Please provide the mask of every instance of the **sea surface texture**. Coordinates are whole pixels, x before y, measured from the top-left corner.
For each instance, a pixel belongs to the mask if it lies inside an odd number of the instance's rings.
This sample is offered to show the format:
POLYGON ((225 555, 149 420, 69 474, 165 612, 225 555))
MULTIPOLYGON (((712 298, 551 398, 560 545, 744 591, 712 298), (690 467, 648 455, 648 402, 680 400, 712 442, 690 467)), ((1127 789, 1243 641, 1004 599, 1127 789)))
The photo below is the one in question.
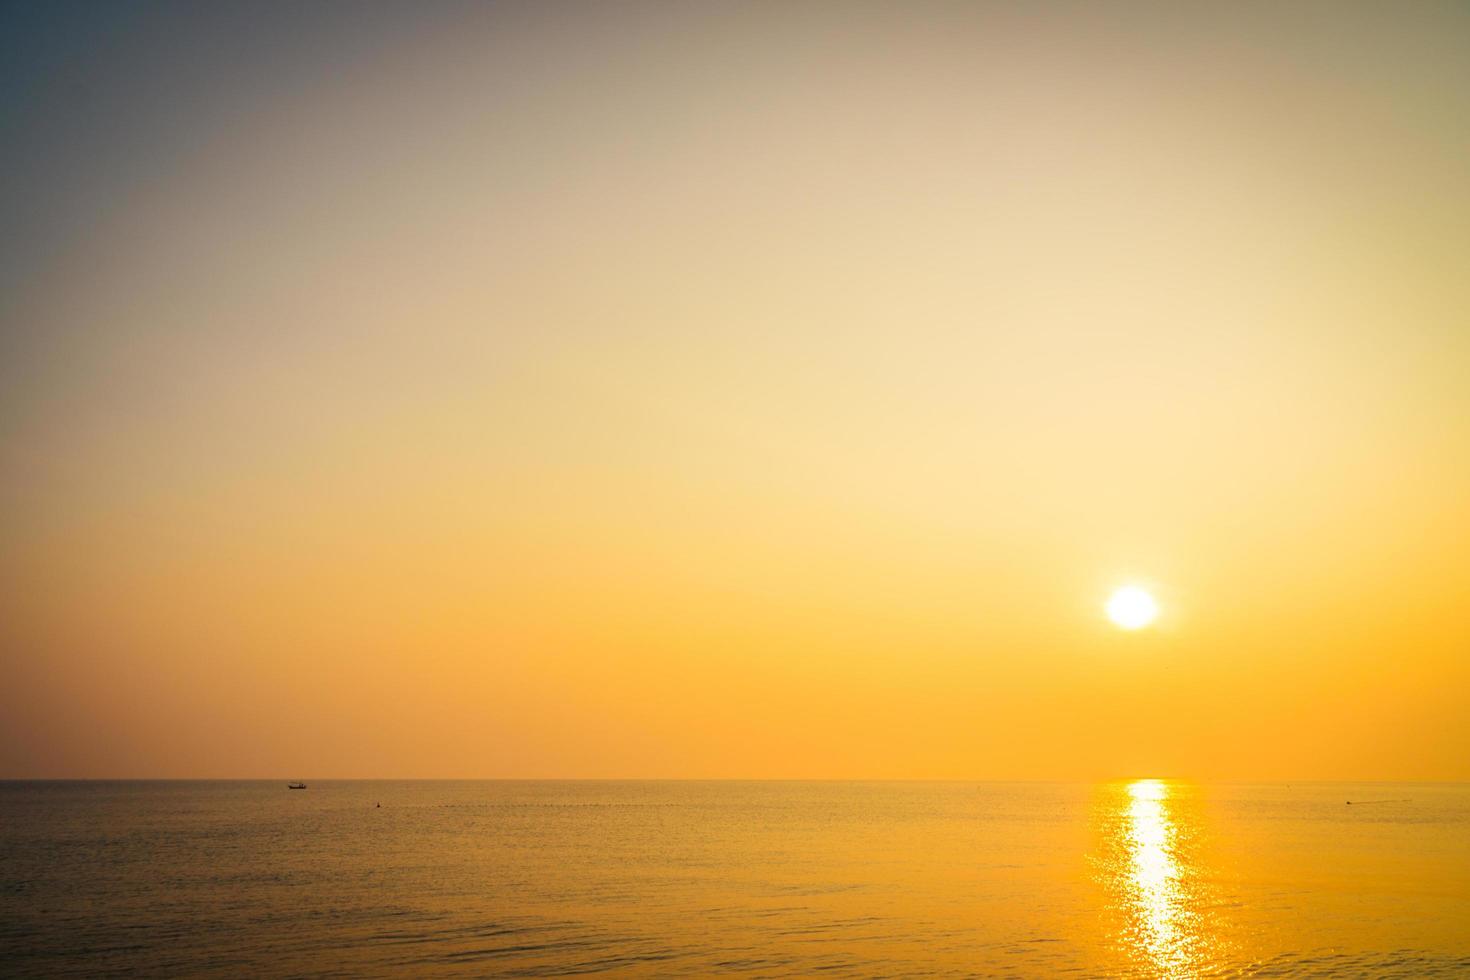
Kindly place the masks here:
POLYGON ((543 976, 576 974, 809 976, 1470 977, 1470 786, 1411 784, 1212 786, 1150 780, 1098 785, 786 782, 324 782, 293 791, 282 782, 0 783, 0 974, 8 976, 543 976))

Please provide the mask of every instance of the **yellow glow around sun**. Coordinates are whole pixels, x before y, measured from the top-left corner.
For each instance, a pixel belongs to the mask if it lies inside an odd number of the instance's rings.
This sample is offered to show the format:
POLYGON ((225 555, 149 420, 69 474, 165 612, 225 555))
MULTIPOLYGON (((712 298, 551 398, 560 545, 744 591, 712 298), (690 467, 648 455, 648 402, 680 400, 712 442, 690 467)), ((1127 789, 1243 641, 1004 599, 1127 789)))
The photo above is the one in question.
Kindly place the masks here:
POLYGON ((1111 621, 1123 629, 1134 630, 1147 626, 1154 621, 1158 613, 1157 603, 1149 593, 1137 586, 1126 586, 1113 593, 1106 605, 1106 612, 1111 621))

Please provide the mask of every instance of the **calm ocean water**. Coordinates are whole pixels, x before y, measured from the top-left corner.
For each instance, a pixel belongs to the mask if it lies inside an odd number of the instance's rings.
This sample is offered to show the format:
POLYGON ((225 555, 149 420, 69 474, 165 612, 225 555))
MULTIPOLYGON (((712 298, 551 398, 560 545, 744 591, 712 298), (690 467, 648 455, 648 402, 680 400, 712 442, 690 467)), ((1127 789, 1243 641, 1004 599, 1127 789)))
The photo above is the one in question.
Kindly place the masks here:
POLYGON ((306 791, 288 791, 283 782, 0 783, 0 974, 21 976, 476 975, 537 976, 610 972, 645 975, 1237 976, 1398 977, 1470 976, 1470 786, 1413 784, 1204 786, 1151 781, 1097 785, 933 783, 645 782, 312 782, 306 791))

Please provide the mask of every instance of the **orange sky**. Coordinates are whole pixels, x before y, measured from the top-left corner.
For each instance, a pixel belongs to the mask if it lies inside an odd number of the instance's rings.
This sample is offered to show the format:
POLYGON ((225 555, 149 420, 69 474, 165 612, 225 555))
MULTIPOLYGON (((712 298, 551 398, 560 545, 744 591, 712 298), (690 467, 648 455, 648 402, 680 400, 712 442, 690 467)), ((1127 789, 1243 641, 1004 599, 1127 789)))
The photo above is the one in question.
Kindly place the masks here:
POLYGON ((0 776, 770 777, 1470 779, 1470 181, 1470 14, 1450 6, 1187 10, 1172 4, 1059 7, 837 4, 352 7, 251 14, 244 8, 34 12, 6 36, 2 199, 18 230, 0 251, 0 531, 0 776), (1128 580, 1150 585, 1164 609, 1154 629, 1123 634, 1101 614, 1109 592, 1128 580))

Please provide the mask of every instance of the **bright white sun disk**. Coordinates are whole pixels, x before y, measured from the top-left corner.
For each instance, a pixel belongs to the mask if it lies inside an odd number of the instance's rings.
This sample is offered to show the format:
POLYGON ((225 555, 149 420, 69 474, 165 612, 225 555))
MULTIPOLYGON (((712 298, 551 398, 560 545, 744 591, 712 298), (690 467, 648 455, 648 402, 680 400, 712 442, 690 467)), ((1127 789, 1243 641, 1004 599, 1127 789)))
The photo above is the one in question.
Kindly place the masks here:
POLYGON ((1117 590, 1107 602, 1106 611, 1109 618, 1118 626, 1130 630, 1136 630, 1152 623, 1158 614, 1158 604, 1149 593, 1135 586, 1127 586, 1117 590))

